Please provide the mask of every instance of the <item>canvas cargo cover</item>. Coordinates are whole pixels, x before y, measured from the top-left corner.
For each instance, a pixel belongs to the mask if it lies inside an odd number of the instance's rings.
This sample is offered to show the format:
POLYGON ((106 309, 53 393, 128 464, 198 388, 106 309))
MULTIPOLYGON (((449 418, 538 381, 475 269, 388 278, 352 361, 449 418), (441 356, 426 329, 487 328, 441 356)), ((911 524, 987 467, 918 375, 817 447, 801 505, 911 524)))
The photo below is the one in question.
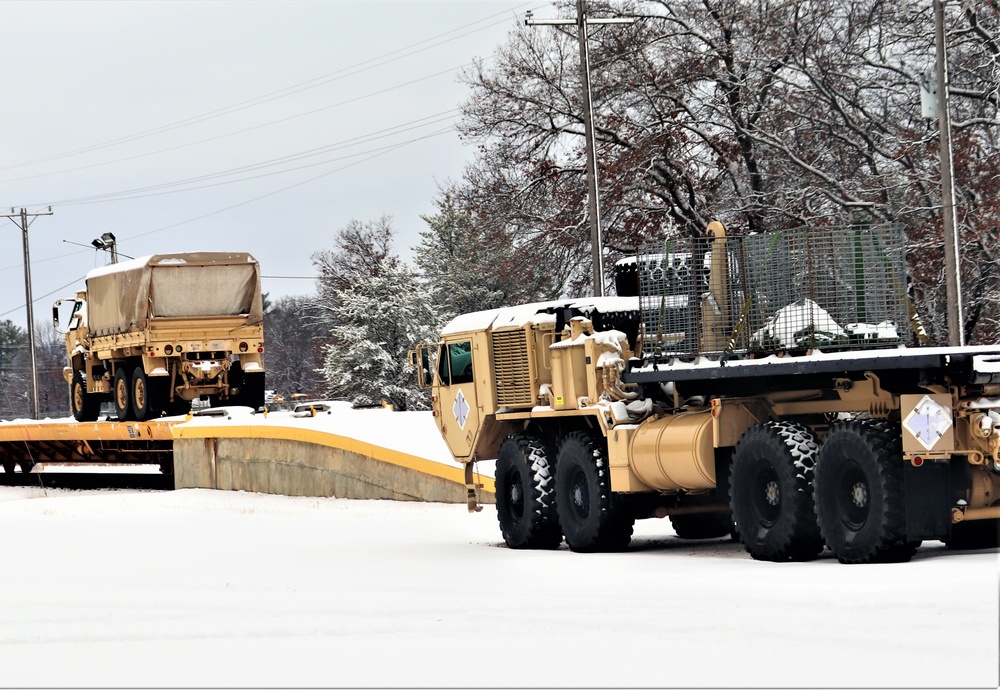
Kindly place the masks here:
POLYGON ((99 336, 110 335, 145 328, 150 317, 181 317, 246 315, 249 324, 261 324, 262 316, 259 265, 250 254, 230 252, 190 252, 152 255, 92 270, 86 277, 89 327, 92 334, 99 336))

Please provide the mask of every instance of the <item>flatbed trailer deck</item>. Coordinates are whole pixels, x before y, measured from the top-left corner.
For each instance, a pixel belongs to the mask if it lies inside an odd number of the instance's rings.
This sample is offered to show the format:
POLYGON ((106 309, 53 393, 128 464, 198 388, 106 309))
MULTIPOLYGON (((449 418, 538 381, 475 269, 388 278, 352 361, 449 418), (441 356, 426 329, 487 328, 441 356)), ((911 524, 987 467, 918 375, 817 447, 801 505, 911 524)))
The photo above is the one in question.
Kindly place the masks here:
POLYGON ((42 421, 20 420, 0 423, 0 461, 6 472, 12 472, 17 465, 24 471, 28 471, 36 464, 45 462, 70 463, 153 464, 169 469, 172 459, 173 439, 171 429, 173 425, 184 421, 184 417, 171 420, 135 422, 108 421, 81 423, 74 420, 46 420, 42 421))

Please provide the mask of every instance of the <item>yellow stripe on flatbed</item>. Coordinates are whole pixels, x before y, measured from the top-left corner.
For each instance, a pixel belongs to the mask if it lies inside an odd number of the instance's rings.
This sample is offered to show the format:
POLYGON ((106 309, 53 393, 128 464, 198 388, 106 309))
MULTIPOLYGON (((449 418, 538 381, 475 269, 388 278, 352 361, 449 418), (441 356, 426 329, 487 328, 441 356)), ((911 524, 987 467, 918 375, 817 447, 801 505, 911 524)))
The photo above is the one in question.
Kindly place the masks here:
POLYGON ((172 441, 173 437, 170 427, 184 420, 166 421, 124 422, 114 421, 92 422, 87 423, 48 421, 21 421, 0 423, 0 442, 9 441, 77 441, 81 440, 94 441, 172 441))

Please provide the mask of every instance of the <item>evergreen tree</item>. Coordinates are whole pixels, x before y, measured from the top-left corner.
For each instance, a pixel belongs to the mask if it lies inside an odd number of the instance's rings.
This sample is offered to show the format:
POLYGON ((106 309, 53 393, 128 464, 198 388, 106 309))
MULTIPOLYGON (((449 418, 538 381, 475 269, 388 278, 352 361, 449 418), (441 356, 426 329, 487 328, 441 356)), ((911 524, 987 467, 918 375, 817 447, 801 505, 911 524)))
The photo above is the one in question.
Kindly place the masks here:
POLYGON ((373 222, 351 221, 336 234, 334 249, 314 253, 313 260, 320 273, 316 297, 306 310, 327 335, 320 356, 326 395, 348 397, 358 406, 376 405, 385 400, 397 409, 426 409, 428 402, 424 393, 417 387, 415 374, 407 361, 407 353, 417 343, 434 338, 439 322, 435 315, 430 293, 413 270, 404 264, 392 250, 394 231, 388 216, 373 222))
POLYGON ((417 388, 415 373, 406 360, 408 351, 417 344, 434 338, 437 326, 430 294, 411 268, 401 263, 392 255, 381 259, 372 275, 336 291, 336 304, 331 311, 335 324, 331 332, 332 342, 323 348, 324 366, 322 372, 330 394, 347 396, 357 406, 376 405, 384 401, 390 403, 398 410, 428 409, 426 393, 417 388))
POLYGON ((319 273, 316 298, 310 306, 309 317, 317 320, 328 331, 336 322, 334 310, 338 304, 338 292, 347 290, 377 274, 383 264, 391 266, 397 265, 400 259, 391 251, 394 234, 391 216, 382 216, 376 221, 363 222, 353 219, 343 228, 337 231, 334 241, 335 249, 318 251, 312 255, 312 261, 319 273))
POLYGON ((547 299, 554 296, 551 281, 537 279, 537 268, 546 263, 525 255, 525 248, 516 246, 510 235, 479 221, 475 214, 463 208, 457 199, 448 189, 435 200, 439 212, 421 217, 429 227, 420 233, 421 242, 414 250, 415 261, 428 284, 441 321, 445 322, 455 315, 513 304, 547 299))

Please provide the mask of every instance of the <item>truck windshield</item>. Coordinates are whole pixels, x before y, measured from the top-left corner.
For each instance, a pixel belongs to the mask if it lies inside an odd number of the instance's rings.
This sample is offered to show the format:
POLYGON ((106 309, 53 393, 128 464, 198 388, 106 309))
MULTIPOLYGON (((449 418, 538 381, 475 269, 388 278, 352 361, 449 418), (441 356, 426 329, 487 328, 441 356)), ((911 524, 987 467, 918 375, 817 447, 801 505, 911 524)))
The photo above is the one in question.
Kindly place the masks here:
POLYGON ((447 385, 473 382, 471 346, 471 342, 467 341, 454 343, 447 343, 442 345, 439 357, 439 366, 438 371, 441 384, 447 385))

